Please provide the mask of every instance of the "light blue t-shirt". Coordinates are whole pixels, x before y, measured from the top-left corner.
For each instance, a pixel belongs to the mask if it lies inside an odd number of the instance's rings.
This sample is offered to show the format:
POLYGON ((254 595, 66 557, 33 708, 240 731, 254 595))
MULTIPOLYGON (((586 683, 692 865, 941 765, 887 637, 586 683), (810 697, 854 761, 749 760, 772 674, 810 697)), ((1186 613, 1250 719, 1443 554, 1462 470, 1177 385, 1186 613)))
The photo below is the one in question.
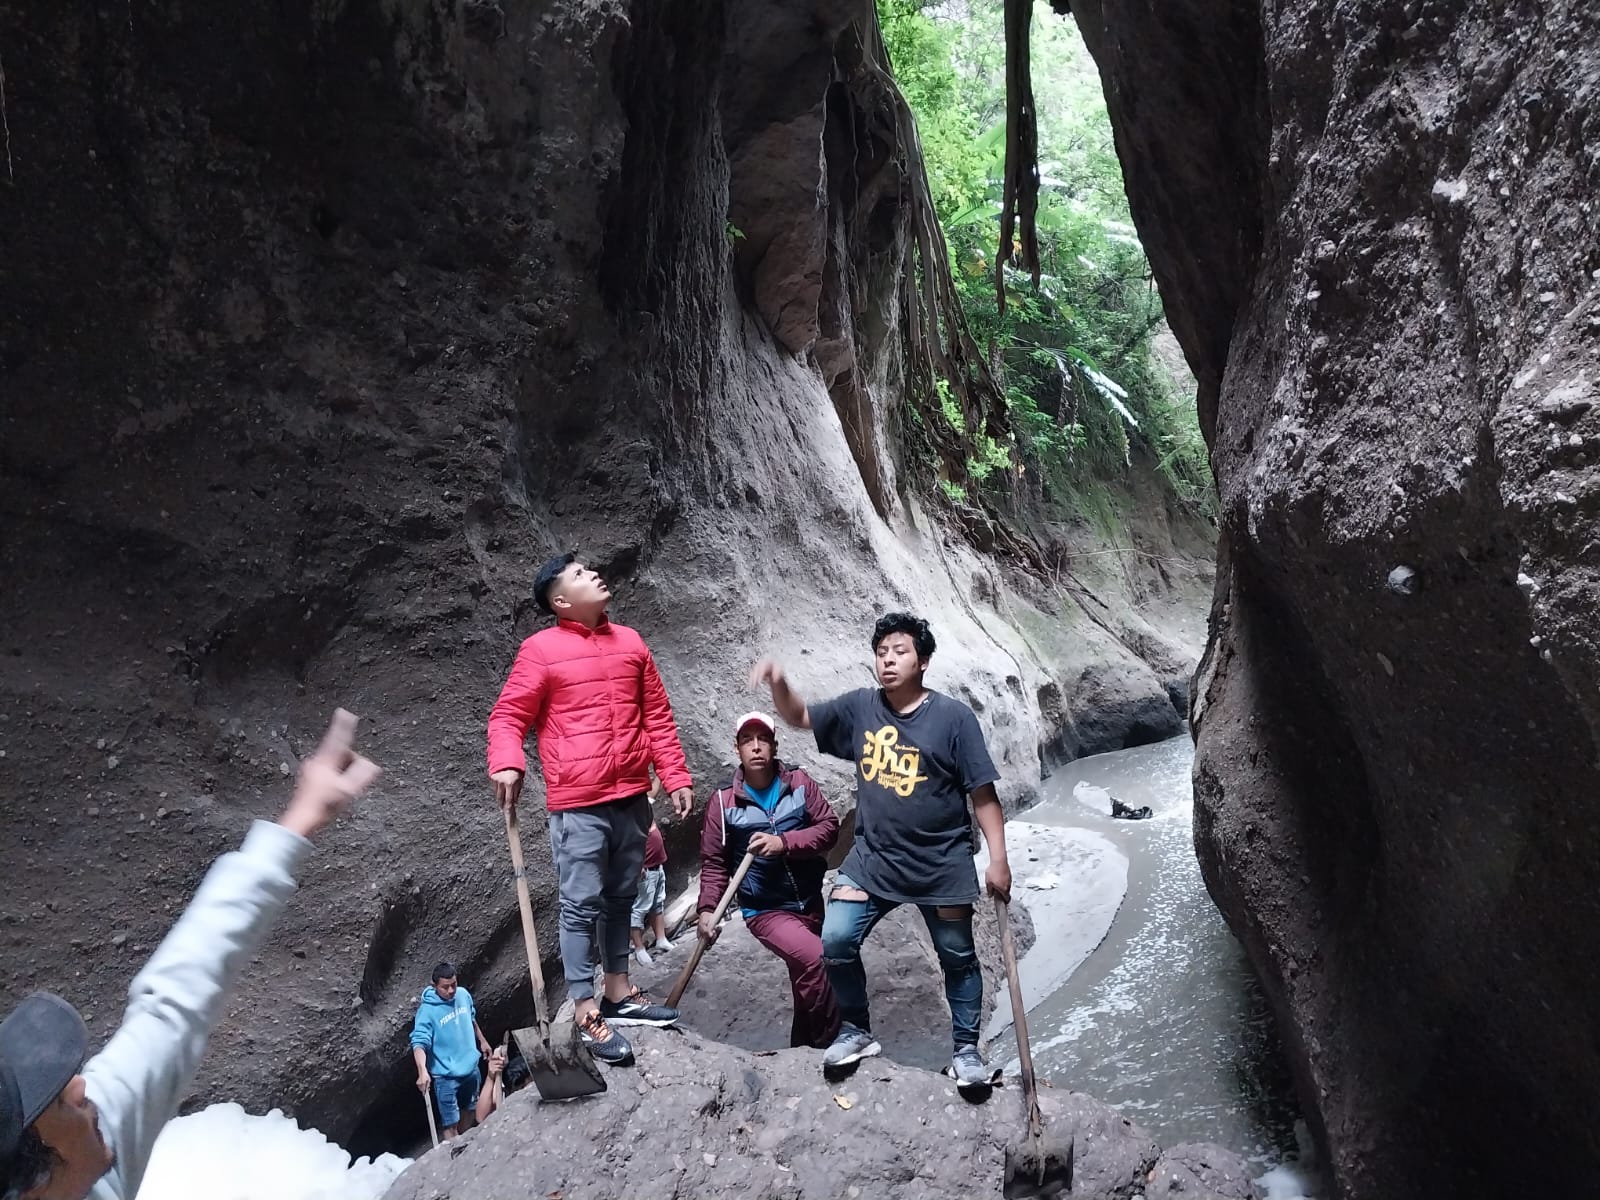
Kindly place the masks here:
MULTIPOLYGON (((775 776, 771 784, 765 789, 758 790, 746 782, 744 786, 746 795, 770 816, 775 808, 782 793, 782 777, 775 776)), ((764 910, 750 908, 741 906, 742 914, 747 921, 764 910)))

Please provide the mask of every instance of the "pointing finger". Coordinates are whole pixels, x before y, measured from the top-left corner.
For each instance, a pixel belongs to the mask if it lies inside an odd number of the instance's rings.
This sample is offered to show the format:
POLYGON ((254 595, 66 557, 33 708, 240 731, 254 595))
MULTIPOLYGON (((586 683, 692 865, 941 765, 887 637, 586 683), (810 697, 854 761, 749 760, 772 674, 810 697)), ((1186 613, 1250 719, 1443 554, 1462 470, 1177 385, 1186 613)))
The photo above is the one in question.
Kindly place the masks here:
POLYGON ((349 759, 359 718, 341 706, 335 710, 331 722, 317 751, 317 755, 331 758, 342 766, 349 759))

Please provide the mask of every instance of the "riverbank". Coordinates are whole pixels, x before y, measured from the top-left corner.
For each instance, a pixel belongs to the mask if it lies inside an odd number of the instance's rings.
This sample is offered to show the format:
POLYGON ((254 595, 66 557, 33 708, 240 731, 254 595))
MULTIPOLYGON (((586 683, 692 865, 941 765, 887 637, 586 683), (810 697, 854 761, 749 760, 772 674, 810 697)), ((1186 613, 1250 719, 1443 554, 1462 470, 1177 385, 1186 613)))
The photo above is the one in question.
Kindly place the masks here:
MULTIPOLYGON (((1263 1174, 1263 1191, 1275 1200, 1316 1193, 1317 1180, 1306 1159, 1293 1088, 1264 997, 1244 954, 1205 891, 1192 846, 1192 743, 1185 737, 1083 759, 1059 767, 1041 786, 1041 800, 1012 825, 1021 846, 1096 846, 1096 863, 1121 863, 1124 886, 1104 926, 1082 914, 1105 909, 1104 868, 1035 879, 1018 868, 1018 890, 1039 929, 1051 931, 1020 962, 1033 1052, 1039 1073, 1057 1085, 1092 1093, 1167 1141, 1203 1139, 1233 1147, 1263 1174), (1049 945, 1091 937, 1098 928, 1104 935, 1066 971, 1049 945), (1113 795, 1135 808, 1150 806, 1149 820, 1112 819, 1109 801, 1113 795)), ((993 1017, 985 1035, 1004 1047, 1009 1008, 993 1017)))

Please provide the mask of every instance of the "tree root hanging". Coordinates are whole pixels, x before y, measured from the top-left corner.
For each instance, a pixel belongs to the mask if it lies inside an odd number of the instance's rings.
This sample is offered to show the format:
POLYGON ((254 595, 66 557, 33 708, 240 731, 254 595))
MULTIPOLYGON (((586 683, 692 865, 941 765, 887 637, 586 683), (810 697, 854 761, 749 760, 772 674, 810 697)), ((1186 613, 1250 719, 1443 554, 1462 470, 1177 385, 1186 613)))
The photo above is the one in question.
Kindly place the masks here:
POLYGON ((1036 226, 1039 184, 1037 121, 1031 81, 1031 28, 1033 0, 1004 0, 1004 29, 1006 76, 1006 142, 1000 238, 995 261, 995 280, 997 304, 1001 315, 1005 310, 1005 268, 1016 257, 1038 288, 1041 273, 1036 226))
POLYGON ((12 156, 8 121, 5 104, 5 73, 3 59, 0 59, 0 133, 3 137, 8 182, 14 183, 14 170, 12 156))
POLYGON ((957 430, 949 428, 935 399, 938 381, 944 380, 957 400, 969 438, 980 432, 1001 442, 1011 439, 1001 388, 987 358, 971 334, 950 271, 947 242, 934 205, 914 115, 893 76, 888 52, 874 13, 862 39, 862 69, 872 93, 871 101, 893 120, 895 142, 905 153, 903 201, 907 207, 913 260, 903 274, 901 302, 905 331, 908 391, 923 416, 928 438, 944 463, 946 476, 953 482, 965 482, 970 446, 957 430))

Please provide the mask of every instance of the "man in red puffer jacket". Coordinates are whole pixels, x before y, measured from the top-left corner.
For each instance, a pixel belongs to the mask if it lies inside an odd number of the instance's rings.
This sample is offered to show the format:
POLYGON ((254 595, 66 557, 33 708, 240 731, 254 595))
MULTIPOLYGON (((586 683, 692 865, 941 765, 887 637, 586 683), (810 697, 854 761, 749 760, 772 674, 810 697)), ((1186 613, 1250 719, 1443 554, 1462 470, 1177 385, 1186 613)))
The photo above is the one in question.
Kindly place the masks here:
POLYGON ((515 806, 527 767, 523 745, 531 726, 537 734, 560 898, 560 950, 579 1033, 597 1059, 617 1066, 632 1062, 632 1047, 612 1026, 673 1024, 678 1011, 657 1004, 629 982, 630 920, 651 820, 649 767, 653 765, 680 819, 692 809, 692 784, 667 694, 650 652, 637 631, 607 620, 611 592, 600 576, 569 554, 546 563, 535 576, 534 599, 558 624, 525 639, 488 721, 488 769, 499 805, 515 806), (596 1002, 593 979, 597 923, 602 930, 603 996, 596 1002))

